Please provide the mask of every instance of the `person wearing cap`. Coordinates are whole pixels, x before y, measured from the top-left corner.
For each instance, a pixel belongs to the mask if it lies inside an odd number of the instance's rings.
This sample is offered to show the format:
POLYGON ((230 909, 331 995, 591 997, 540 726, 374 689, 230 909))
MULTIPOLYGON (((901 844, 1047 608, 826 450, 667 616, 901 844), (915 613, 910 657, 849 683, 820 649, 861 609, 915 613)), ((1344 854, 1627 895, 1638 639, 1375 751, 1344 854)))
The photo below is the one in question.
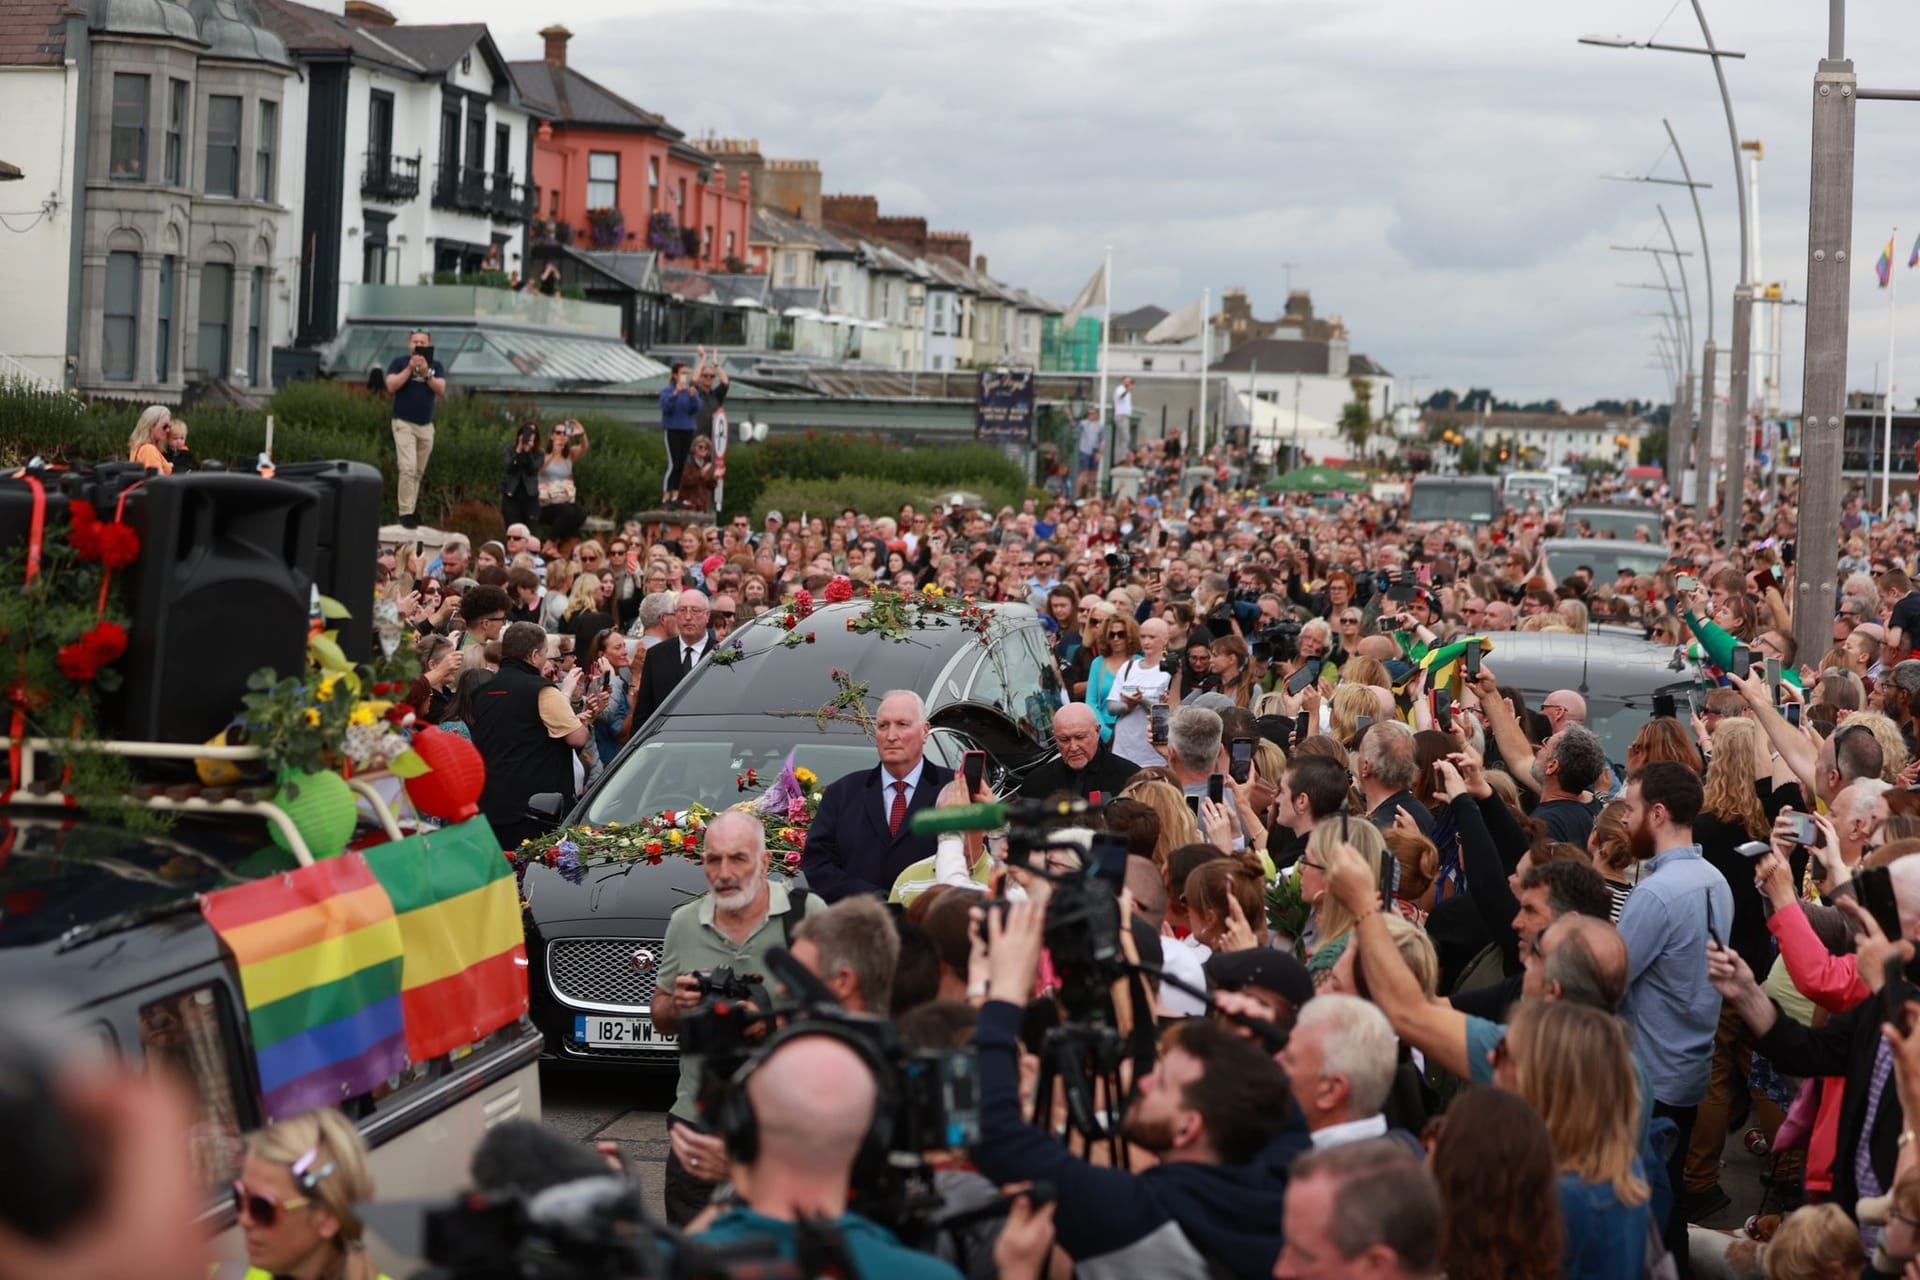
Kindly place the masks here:
POLYGON ((1303 963, 1294 956, 1270 947, 1256 947, 1244 950, 1215 952, 1204 963, 1205 976, 1212 991, 1241 993, 1257 1001, 1266 1009, 1263 1017, 1283 1030, 1291 1030, 1299 1013, 1315 995, 1312 977, 1303 963))

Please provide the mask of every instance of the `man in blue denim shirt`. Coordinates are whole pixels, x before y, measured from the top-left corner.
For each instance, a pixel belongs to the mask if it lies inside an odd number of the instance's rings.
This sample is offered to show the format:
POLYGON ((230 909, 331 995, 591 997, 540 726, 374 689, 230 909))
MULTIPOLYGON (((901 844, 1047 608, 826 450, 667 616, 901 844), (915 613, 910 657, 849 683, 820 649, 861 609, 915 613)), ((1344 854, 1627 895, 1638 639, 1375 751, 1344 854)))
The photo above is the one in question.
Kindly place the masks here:
MULTIPOLYGON (((1704 859, 1691 831, 1704 797, 1700 775, 1675 761, 1644 765, 1630 780, 1624 797, 1631 852, 1641 866, 1639 882, 1623 908, 1617 927, 1629 951, 1628 989, 1621 1014, 1635 1034, 1634 1048, 1651 1077, 1656 1113, 1674 1120, 1680 1137, 1668 1163, 1672 1185, 1679 1188, 1690 1133, 1708 1085, 1721 999, 1707 979, 1708 938, 1724 941, 1733 919, 1733 895, 1722 874, 1704 859)), ((1675 1211, 1670 1220, 1667 1247, 1685 1255, 1686 1215, 1675 1211)))

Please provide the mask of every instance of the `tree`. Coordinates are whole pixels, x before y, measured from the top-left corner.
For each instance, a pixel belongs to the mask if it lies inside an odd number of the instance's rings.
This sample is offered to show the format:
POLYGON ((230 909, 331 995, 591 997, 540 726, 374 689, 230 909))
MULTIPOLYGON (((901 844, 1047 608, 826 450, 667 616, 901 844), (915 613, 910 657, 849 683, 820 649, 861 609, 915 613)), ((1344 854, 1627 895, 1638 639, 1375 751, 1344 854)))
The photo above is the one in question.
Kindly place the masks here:
POLYGON ((1663 422, 1648 431, 1639 443, 1637 460, 1639 465, 1648 466, 1663 466, 1667 451, 1669 434, 1667 425, 1663 422))
POLYGON ((1350 387, 1354 398, 1344 405, 1337 425, 1342 438, 1348 442, 1352 455, 1357 461, 1364 460, 1366 445, 1377 427, 1371 414, 1372 382, 1364 377, 1350 378, 1350 387))

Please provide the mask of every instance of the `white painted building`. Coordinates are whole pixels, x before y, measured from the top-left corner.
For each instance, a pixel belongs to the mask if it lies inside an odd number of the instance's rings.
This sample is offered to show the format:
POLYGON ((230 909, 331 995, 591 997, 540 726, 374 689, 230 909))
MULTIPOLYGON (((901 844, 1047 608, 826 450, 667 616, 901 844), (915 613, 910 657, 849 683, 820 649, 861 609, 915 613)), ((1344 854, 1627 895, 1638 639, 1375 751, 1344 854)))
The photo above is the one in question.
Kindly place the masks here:
MULTIPOLYGON (((45 19, 44 37, 10 50, 0 62, 0 119, 7 122, 0 160, 12 168, 0 186, 0 277, 6 278, 10 302, 0 309, 0 378, 20 378, 59 389, 70 385, 69 305, 77 259, 75 210, 77 206, 76 129, 81 113, 82 78, 76 52, 68 47, 68 23, 59 4, 26 5, 28 13, 45 19)), ((74 22, 84 39, 84 20, 74 22)))
POLYGON ((318 347, 337 335, 350 292, 358 284, 419 284, 440 273, 469 275, 485 269, 524 271, 527 222, 535 211, 530 183, 532 118, 485 24, 396 25, 388 12, 364 0, 346 0, 341 10, 281 0, 259 0, 265 20, 284 38, 303 71, 304 101, 297 113, 305 163, 289 167, 290 197, 303 214, 300 239, 309 254, 300 274, 299 298, 280 337, 295 346, 318 347))

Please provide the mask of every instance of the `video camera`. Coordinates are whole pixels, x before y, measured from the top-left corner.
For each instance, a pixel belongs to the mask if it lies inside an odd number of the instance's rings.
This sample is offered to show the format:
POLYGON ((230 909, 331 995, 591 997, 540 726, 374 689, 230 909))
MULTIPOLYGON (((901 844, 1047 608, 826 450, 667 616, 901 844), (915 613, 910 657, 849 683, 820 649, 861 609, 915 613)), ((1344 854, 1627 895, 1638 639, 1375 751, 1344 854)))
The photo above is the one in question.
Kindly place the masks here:
POLYGON ((1125 552, 1107 552, 1104 557, 1104 562, 1111 572, 1122 574, 1130 572, 1132 565, 1132 555, 1125 552))
POLYGON ((1304 623, 1291 619, 1285 619, 1260 628, 1256 633, 1251 647, 1254 658, 1272 662, 1289 662, 1295 660, 1300 654, 1299 642, 1304 623))
POLYGON ((790 996, 784 1005, 772 999, 767 990, 719 968, 707 975, 701 990, 711 996, 679 1020, 680 1051, 703 1055, 696 1106, 710 1128, 716 1128, 724 1100, 736 1089, 743 1071, 765 1056, 769 1048, 753 1044, 775 1028, 813 1027, 859 1043, 876 1072, 880 1098, 890 1110, 883 1128, 890 1136, 885 1160, 855 1166, 853 1198, 860 1212, 909 1242, 928 1239, 937 1228, 940 1204, 925 1153, 966 1147, 979 1139, 978 1058, 972 1049, 918 1050, 901 1043, 890 1020, 847 1011, 824 985, 781 947, 770 948, 766 964, 790 996))

